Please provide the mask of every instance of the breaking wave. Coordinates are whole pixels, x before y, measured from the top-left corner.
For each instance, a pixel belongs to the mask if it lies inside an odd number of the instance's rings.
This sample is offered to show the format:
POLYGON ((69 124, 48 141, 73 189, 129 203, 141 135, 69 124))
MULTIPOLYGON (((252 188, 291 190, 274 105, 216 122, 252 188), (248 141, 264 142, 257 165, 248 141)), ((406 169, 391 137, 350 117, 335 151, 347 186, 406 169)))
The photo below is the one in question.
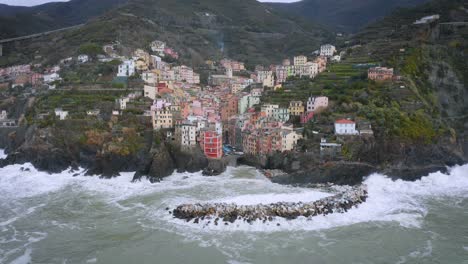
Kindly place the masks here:
MULTIPOLYGON (((343 214, 335 214, 290 220, 279 218, 264 223, 260 221, 250 223, 239 221, 226 225, 222 224, 216 225, 208 220, 201 221, 197 224, 174 218, 165 210, 186 203, 209 202, 235 203, 242 205, 268 204, 278 202, 309 202, 333 195, 334 189, 321 189, 299 188, 272 183, 254 168, 246 167, 229 168, 226 172, 217 177, 205 177, 198 173, 175 173, 161 182, 152 184, 145 180, 132 183, 133 173, 122 173, 120 177, 109 179, 85 176, 85 170, 69 171, 53 174, 38 171, 30 164, 0 167, 0 259, 0 263, 28 263, 36 252, 35 245, 47 239, 49 235, 42 225, 47 224, 48 230, 56 229, 80 231, 90 227, 83 226, 82 222, 102 221, 102 214, 109 215, 116 219, 130 219, 139 226, 142 232, 155 230, 170 233, 183 238, 186 241, 195 241, 202 247, 213 246, 234 261, 244 262, 249 259, 238 257, 257 240, 279 235, 288 232, 295 239, 300 239, 306 233, 320 238, 319 246, 327 247, 335 242, 322 238, 323 230, 339 230, 352 225, 380 226, 384 225, 419 230, 423 229, 428 213, 434 210, 433 204, 438 203, 450 207, 458 207, 457 201, 465 201, 468 197, 468 165, 451 167, 447 174, 436 172, 413 182, 398 180, 394 181, 382 174, 371 174, 364 180, 368 188, 368 197, 367 201, 343 214), (84 210, 85 214, 77 214, 84 219, 62 219, 53 214, 58 206, 62 212, 74 214, 84 210), (24 231, 25 222, 30 229, 24 231), (94 206, 99 204, 99 212, 94 206), (233 236, 238 238, 234 243, 233 236)), ((426 246, 407 256, 403 256, 401 260, 427 256, 426 246)), ((278 243, 270 242, 269 247, 278 248, 278 243)), ((96 256, 88 256, 91 261, 96 256)), ((4 157, 1 150, 0 158, 4 157)))
MULTIPOLYGON (((292 220, 277 219, 266 227, 264 223, 258 222, 251 224, 243 223, 227 226, 208 224, 197 225, 174 218, 166 212, 166 207, 173 208, 183 203, 206 202, 225 202, 245 205, 264 204, 279 202, 310 202, 333 194, 326 190, 299 188, 284 186, 272 183, 253 169, 248 167, 232 168, 219 177, 205 177, 198 173, 176 173, 157 184, 151 184, 146 181, 131 183, 133 173, 122 173, 120 177, 109 180, 84 176, 84 171, 67 171, 57 174, 50 174, 38 171, 31 164, 13 165, 0 169, 0 191, 3 201, 13 201, 56 193, 67 188, 99 197, 123 210, 148 210, 140 213, 157 222, 163 222, 196 229, 213 230, 235 230, 258 231, 287 230, 318 230, 366 222, 395 222, 406 227, 419 227, 428 210, 425 201, 429 198, 459 197, 468 198, 468 165, 452 167, 447 174, 436 172, 413 182, 398 180, 394 181, 381 174, 372 174, 364 181, 368 188, 369 196, 366 202, 358 207, 350 210, 345 214, 338 214, 314 217, 313 219, 300 218, 292 220), (138 202, 129 205, 127 201, 138 199, 138 197, 146 197, 144 203, 138 202)), ((0 224, 9 223, 20 216, 16 215, 8 219, 0 218, 0 224)))

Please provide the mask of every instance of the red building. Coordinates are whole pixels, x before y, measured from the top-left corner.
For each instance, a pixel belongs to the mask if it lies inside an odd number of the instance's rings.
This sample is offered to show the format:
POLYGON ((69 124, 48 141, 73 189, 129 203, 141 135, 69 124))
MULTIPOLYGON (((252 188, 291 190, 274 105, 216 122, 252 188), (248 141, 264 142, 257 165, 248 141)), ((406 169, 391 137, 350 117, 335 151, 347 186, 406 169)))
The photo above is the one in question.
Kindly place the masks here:
POLYGON ((167 83, 158 83, 158 84, 157 88, 158 92, 159 95, 168 94, 172 94, 174 91, 168 87, 167 83))
POLYGON ((300 118, 301 124, 305 124, 309 122, 314 116, 314 112, 306 112, 300 115, 302 116, 300 118))
POLYGON ((222 149, 222 135, 218 134, 216 131, 208 130, 207 131, 203 131, 201 135, 202 135, 201 144, 203 150, 206 156, 209 158, 217 159, 221 158, 223 154, 222 149))

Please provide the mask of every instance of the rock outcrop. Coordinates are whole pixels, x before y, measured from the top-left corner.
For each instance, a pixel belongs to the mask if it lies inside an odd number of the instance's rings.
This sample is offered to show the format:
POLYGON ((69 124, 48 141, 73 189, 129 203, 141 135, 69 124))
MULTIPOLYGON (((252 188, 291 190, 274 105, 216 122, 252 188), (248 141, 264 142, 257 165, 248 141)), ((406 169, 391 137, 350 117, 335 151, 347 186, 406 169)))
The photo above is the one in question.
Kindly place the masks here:
POLYGON ((237 220, 251 223, 258 220, 265 222, 270 221, 277 217, 288 219, 295 219, 301 216, 308 218, 319 215, 326 215, 334 213, 343 213, 352 208, 366 201, 367 197, 367 188, 363 185, 352 187, 345 191, 339 194, 308 203, 296 202, 298 203, 288 203, 280 202, 271 204, 245 205, 228 204, 226 203, 188 204, 180 205, 172 211, 174 217, 188 221, 194 221, 194 223, 199 223, 200 219, 214 219, 214 223, 217 225, 218 221, 234 223, 237 220))

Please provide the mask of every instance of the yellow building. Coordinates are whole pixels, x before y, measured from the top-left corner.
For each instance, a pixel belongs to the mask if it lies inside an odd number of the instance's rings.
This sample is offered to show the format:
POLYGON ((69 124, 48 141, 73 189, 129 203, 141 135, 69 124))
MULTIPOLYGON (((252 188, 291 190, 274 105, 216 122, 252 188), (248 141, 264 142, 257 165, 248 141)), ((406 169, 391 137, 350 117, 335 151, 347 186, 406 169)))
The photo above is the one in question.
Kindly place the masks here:
POLYGON ((289 108, 288 108, 290 115, 297 116, 299 116, 303 114, 305 110, 304 106, 302 101, 291 101, 290 104, 289 108))
POLYGON ((153 126, 154 130, 165 129, 173 128, 173 115, 169 107, 163 107, 165 108, 157 109, 154 111, 152 111, 152 116, 153 126))
POLYGON ((142 71, 147 71, 148 69, 148 64, 142 59, 138 59, 135 64, 136 64, 136 66, 137 70, 142 71))

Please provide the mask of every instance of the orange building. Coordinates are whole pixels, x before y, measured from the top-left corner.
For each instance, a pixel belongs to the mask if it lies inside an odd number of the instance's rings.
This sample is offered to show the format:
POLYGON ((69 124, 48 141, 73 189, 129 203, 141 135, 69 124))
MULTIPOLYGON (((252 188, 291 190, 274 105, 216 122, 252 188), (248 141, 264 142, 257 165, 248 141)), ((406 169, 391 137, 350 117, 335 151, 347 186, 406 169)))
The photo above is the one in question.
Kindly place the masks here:
POLYGON ((238 112, 238 99, 236 96, 232 96, 226 100, 222 102, 221 109, 221 119, 223 122, 227 122, 229 119, 231 117, 237 114, 238 112))

